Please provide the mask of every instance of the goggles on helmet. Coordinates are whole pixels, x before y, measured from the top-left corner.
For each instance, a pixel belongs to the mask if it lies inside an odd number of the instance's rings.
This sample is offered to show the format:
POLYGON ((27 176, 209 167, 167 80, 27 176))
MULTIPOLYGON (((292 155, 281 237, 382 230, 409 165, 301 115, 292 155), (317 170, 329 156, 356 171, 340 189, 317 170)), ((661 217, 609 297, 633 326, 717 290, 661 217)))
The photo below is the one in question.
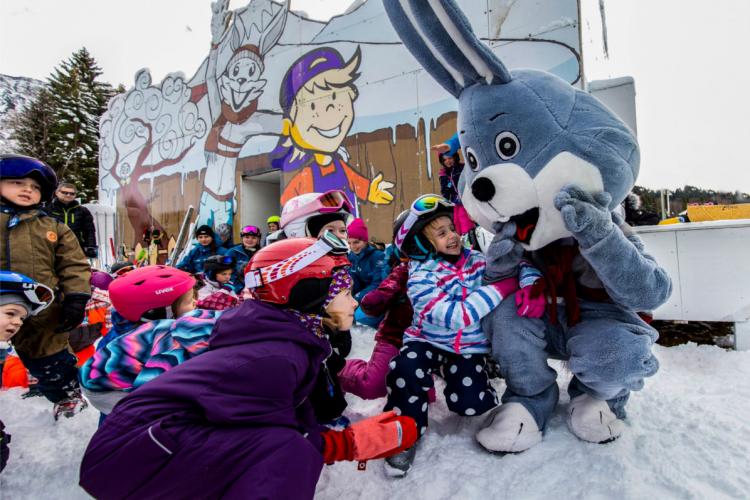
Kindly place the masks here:
POLYGON ((111 272, 112 276, 114 277, 118 277, 122 276, 135 269, 136 267, 137 266, 130 264, 132 265, 125 265, 116 269, 116 270, 111 272))
POLYGON ((246 236, 250 235, 257 236, 261 236, 261 230, 256 226, 252 225, 243 226, 240 232, 241 236, 246 236))
POLYGON ((292 256, 268 266, 250 271, 245 274, 245 286, 250 289, 279 280, 297 272, 316 261, 327 254, 342 255, 349 252, 349 248, 347 242, 339 238, 330 231, 325 231, 323 235, 314 244, 302 251, 292 256))
POLYGON ((409 209, 409 213, 403 224, 394 237, 394 242, 400 251, 407 236, 420 216, 436 211, 440 206, 447 207, 451 207, 454 205, 441 196, 433 194, 427 194, 421 196, 414 201, 409 209))
POLYGON ((35 315, 42 311, 50 305, 54 299, 54 292, 47 286, 37 283, 9 281, 0 281, 0 289, 3 294, 8 293, 22 295, 32 306, 30 314, 35 315))

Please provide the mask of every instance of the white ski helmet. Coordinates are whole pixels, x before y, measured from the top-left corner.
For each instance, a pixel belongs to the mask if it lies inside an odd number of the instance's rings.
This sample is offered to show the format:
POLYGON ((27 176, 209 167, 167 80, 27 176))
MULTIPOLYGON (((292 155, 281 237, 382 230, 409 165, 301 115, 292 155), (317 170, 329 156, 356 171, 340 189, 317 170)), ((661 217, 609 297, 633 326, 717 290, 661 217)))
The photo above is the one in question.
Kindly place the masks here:
POLYGON ((309 193, 297 196, 291 199, 284 205, 281 216, 280 226, 285 235, 289 238, 308 237, 313 236, 308 227, 308 221, 317 216, 331 214, 342 214, 344 223, 348 225, 353 217, 353 208, 345 193, 340 190, 332 190, 324 193, 309 193))

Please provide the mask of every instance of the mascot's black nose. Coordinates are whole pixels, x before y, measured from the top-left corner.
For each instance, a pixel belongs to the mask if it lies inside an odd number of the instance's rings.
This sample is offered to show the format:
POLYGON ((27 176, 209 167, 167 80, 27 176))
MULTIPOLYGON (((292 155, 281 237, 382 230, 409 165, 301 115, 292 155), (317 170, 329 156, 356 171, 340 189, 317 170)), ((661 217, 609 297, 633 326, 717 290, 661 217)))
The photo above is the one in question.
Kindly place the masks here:
POLYGON ((480 177, 473 182, 471 188, 473 196, 478 200, 482 202, 486 202, 491 200, 494 196, 496 191, 493 182, 488 178, 484 177, 480 177))

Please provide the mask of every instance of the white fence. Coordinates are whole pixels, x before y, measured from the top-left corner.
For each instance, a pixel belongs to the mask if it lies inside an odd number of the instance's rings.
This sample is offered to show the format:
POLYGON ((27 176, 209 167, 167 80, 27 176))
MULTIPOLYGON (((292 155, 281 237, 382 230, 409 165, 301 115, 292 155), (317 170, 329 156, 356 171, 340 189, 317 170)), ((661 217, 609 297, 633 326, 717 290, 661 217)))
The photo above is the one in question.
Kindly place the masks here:
POLYGON ((673 279, 673 292, 668 302, 654 312, 655 319, 672 320, 730 322, 735 323, 735 348, 739 350, 750 350, 750 257, 750 220, 729 220, 657 226, 646 226, 635 228, 648 250, 668 272, 673 279))

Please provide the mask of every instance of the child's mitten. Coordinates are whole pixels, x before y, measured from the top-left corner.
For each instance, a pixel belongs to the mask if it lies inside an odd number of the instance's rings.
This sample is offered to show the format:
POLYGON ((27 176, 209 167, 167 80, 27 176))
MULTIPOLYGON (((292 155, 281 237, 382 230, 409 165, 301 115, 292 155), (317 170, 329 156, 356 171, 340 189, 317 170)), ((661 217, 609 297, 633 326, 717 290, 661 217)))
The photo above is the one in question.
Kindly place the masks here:
POLYGON ((62 309, 60 315, 61 321, 55 332, 59 333, 69 331, 81 324, 86 313, 85 308, 90 296, 84 294, 75 293, 71 294, 66 294, 62 303, 62 309))
POLYGON ((416 423, 411 417, 403 416, 397 416, 393 410, 376 416, 365 419, 351 425, 343 431, 327 431, 322 434, 324 441, 324 459, 326 463, 332 463, 336 461, 349 460, 363 461, 391 456, 401 452, 413 446, 418 437, 416 423))

